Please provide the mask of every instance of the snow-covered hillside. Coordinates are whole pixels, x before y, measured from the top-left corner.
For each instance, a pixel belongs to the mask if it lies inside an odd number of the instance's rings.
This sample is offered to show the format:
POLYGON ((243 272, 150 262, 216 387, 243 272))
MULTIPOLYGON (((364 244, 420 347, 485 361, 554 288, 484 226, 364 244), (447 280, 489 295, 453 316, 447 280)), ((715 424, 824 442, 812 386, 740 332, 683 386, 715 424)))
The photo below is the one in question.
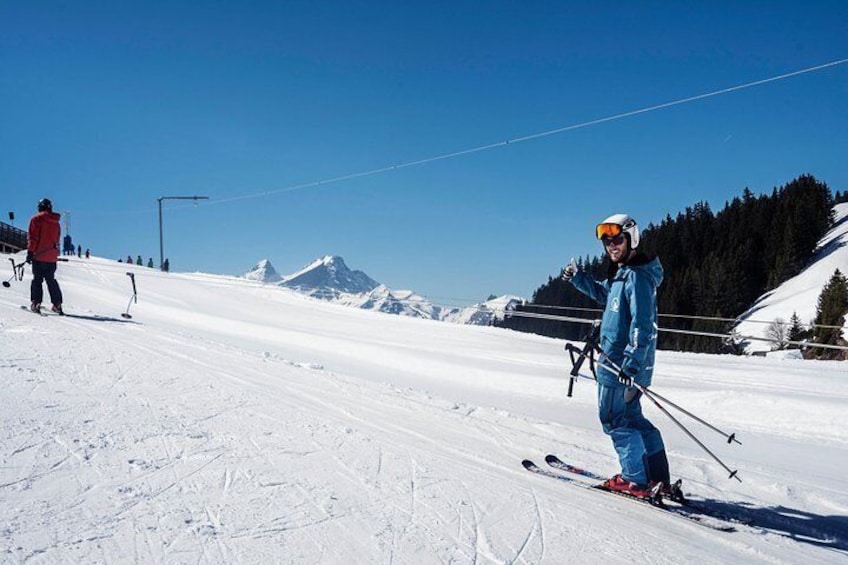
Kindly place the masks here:
POLYGON ((58 268, 70 317, 40 317, 19 308, 28 301, 29 278, 0 290, 0 561, 7 563, 531 563, 844 563, 848 557, 848 485, 843 478, 848 446, 844 412, 848 401, 848 365, 836 362, 792 361, 658 352, 654 389, 724 430, 735 432, 743 445, 734 445, 689 419, 683 421, 743 478, 739 484, 648 402, 644 410, 664 430, 673 471, 693 497, 746 522, 733 533, 716 532, 635 503, 525 472, 519 462, 527 456, 540 462, 549 451, 603 474, 617 473, 615 454, 596 420, 594 385, 578 381, 573 398, 566 398, 568 360, 561 341, 503 330, 384 315, 320 301, 284 288, 233 277, 168 273, 96 259, 72 259, 58 268), (121 318, 132 292, 126 271, 135 272, 140 300, 131 306, 132 321, 121 318))
MULTIPOLYGON (((848 274, 848 202, 834 206, 835 225, 820 241, 815 254, 809 266, 796 276, 759 298, 753 306, 741 317, 744 321, 736 326, 736 332, 740 335, 764 338, 770 322, 780 319, 787 323, 796 312, 802 324, 809 324, 814 321, 819 296, 837 268, 844 274, 848 274)), ((761 341, 750 341, 746 351, 767 351, 773 347, 772 343, 761 341)), ((848 339, 848 326, 842 332, 848 339)))

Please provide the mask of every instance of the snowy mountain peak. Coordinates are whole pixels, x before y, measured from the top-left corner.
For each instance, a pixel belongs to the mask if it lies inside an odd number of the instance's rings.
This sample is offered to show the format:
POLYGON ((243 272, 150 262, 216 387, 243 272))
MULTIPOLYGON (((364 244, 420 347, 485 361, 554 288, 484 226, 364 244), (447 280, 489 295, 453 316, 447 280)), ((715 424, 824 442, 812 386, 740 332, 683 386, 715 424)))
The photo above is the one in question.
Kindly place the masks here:
POLYGON ((280 284, 287 287, 297 289, 311 293, 324 293, 335 294, 339 292, 357 294, 369 292, 380 285, 361 271, 351 270, 340 256, 327 255, 314 261, 299 271, 285 278, 280 284))
POLYGON ((251 280, 267 283, 276 283, 282 280, 282 278, 274 268, 270 261, 267 259, 262 259, 249 271, 242 277, 251 280))

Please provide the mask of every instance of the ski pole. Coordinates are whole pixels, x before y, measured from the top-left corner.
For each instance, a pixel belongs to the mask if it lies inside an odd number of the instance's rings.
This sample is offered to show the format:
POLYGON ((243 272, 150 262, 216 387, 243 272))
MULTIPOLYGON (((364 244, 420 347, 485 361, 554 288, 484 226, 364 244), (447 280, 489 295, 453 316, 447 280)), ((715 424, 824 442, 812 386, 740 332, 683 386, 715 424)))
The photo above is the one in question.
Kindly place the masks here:
MULTIPOLYGON (((11 286, 9 281, 13 279, 20 281, 24 280, 23 279, 24 273, 23 274, 24 267, 28 261, 25 261, 17 265, 14 263, 14 258, 10 257, 9 259, 12 264, 13 272, 13 276, 6 280, 2 282, 2 287, 8 288, 11 286)), ((66 258, 57 258, 57 261, 67 262, 69 260, 66 258)), ((35 255, 37 257, 50 249, 47 249, 35 255)))
POLYGON ((2 285, 7 288, 11 286, 9 281, 13 279, 18 280, 22 280, 23 276, 23 268, 24 262, 20 265, 16 265, 13 258, 10 257, 9 259, 12 265, 13 275, 7 280, 3 281, 2 285), (20 267, 21 273, 19 277, 18 270, 20 267))
MULTIPOLYGON (((735 442, 740 445, 742 445, 740 441, 736 438, 735 433, 728 434, 656 392, 652 390, 646 389, 646 393, 654 396, 696 421, 726 438, 728 444, 735 442)), ((597 364, 611 372, 616 374, 621 372, 621 368, 604 353, 599 347, 595 338, 596 334, 593 332, 587 339, 587 346, 581 353, 582 356, 586 356, 586 350, 591 345, 598 353, 599 358, 597 364)), ((569 343, 565 348, 571 353, 580 350, 569 343)), ((579 369, 579 365, 571 371, 571 376, 585 376, 576 374, 579 369)), ((590 362, 594 364, 594 358, 589 354, 590 362)), ((572 356, 572 363, 575 363, 573 355, 572 356)))
POLYGON ((131 296, 125 313, 122 313, 121 316, 127 319, 133 318, 129 313, 130 307, 134 300, 137 304, 137 291, 134 273, 128 272, 125 274, 130 277, 132 283, 133 291, 133 295, 131 296))
POLYGON ((564 348, 569 352, 572 364, 572 368, 570 372, 569 385, 567 393, 567 397, 572 397, 574 383, 581 367, 588 356, 593 371, 593 365, 594 361, 593 356, 594 350, 596 346, 595 342, 595 338, 600 326, 600 319, 593 321, 593 327, 586 339, 586 343, 582 350, 569 342, 564 348), (574 357, 577 353, 577 358, 574 357))
POLYGON ((737 470, 732 470, 696 437, 664 407, 649 393, 647 388, 640 385, 634 381, 634 385, 662 411, 667 416, 708 454, 728 472, 730 473, 728 478, 735 478, 737 481, 742 482, 737 473, 737 470))
MULTIPOLYGON (((645 391, 646 395, 652 395, 666 403, 696 421, 726 438, 728 444, 734 442, 742 446, 740 441, 735 438, 735 433, 728 434, 714 426, 654 391, 646 388, 645 391)), ((612 367, 605 365, 599 360, 599 364, 612 372, 618 373, 622 370, 602 352, 599 355, 605 359, 612 367)))
POLYGON ((712 430, 718 433, 726 438, 728 444, 734 442, 740 445, 742 445, 740 441, 736 440, 735 433, 728 434, 717 428, 695 415, 654 391, 646 389, 646 394, 651 395, 673 407, 679 411, 712 430))

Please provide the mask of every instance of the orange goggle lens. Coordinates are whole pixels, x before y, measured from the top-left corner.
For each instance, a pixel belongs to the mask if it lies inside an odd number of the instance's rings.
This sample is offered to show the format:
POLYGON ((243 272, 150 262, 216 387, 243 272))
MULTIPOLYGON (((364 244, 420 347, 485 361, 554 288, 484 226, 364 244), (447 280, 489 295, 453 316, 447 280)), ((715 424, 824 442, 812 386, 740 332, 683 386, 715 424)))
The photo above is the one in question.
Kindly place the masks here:
POLYGON ((601 239, 605 237, 612 238, 622 233, 622 228, 619 224, 611 223, 602 223, 597 225, 596 230, 596 235, 597 239, 601 239))

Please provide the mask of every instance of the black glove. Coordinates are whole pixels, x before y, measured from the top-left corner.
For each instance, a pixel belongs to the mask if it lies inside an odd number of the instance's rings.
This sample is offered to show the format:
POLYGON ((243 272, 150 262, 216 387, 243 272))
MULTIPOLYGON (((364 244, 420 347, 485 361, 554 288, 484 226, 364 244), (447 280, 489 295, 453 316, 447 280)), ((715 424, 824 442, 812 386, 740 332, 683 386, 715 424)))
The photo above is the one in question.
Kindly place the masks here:
POLYGON ((578 266, 573 257, 570 262, 567 266, 563 268, 561 273, 562 279, 566 281, 570 281, 578 271, 578 266))
POLYGON ((32 252, 28 251, 27 253, 25 262, 28 263, 32 263, 34 257, 32 252))
POLYGON ((633 380, 633 376, 628 373, 626 369, 624 369, 618 373, 618 382, 628 387, 632 386, 633 380))

